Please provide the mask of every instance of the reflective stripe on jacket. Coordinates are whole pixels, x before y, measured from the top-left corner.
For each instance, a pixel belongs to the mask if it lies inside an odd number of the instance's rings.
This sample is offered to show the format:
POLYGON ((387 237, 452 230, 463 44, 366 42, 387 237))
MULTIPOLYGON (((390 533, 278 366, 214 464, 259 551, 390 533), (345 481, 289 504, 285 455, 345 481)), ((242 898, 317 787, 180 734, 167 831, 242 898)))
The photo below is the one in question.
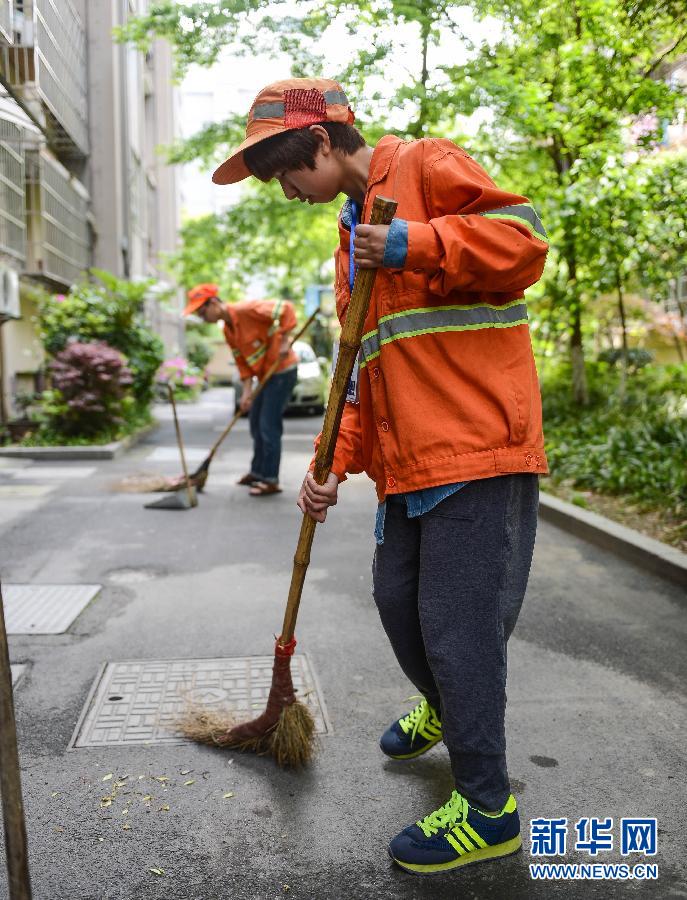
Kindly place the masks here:
MULTIPOLYGON (((339 478, 364 471, 375 481, 378 497, 444 484, 518 472, 546 473, 539 388, 528 328, 524 289, 536 282, 542 273, 548 247, 546 234, 535 210, 526 198, 499 190, 473 159, 448 140, 425 139, 407 143, 389 135, 381 140, 373 152, 361 221, 368 221, 372 202, 377 195, 398 200, 397 218, 407 222, 407 254, 403 269, 379 269, 361 343, 360 405, 346 403, 332 469, 339 478)), ((338 317, 343 321, 348 303, 349 230, 339 221, 340 244, 336 252, 336 297, 338 317)))
MULTIPOLYGON (((286 300, 246 300, 233 304, 225 304, 233 323, 233 332, 224 324, 224 337, 233 354, 241 379, 256 376, 261 379, 278 355, 282 336, 296 327, 297 321, 293 304, 286 300)), ((294 351, 290 352, 277 368, 278 373, 297 364, 298 360, 294 351)))

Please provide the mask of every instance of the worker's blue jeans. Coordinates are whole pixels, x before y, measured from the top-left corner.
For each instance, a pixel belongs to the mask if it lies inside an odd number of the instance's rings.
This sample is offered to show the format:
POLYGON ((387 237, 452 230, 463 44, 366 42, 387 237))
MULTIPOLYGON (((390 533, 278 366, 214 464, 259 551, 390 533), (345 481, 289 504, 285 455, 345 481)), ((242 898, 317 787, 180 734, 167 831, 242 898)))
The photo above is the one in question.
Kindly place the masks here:
POLYGON ((250 410, 250 429, 254 445, 254 453, 251 465, 251 475, 266 483, 278 484, 281 453, 281 440, 283 428, 283 415, 297 380, 296 367, 274 375, 254 401, 250 410))

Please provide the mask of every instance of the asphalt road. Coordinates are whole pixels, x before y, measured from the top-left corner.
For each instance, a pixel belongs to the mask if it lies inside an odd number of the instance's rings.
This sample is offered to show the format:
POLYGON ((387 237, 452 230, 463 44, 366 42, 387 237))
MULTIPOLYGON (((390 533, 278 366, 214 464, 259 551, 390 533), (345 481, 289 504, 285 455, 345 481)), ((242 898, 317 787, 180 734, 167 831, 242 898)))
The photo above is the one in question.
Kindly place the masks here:
MULTIPOLYGON (((687 655, 687 608, 678 589, 549 525, 541 524, 528 596, 509 648, 508 728, 510 773, 521 812, 526 852, 499 862, 431 879, 418 879, 391 866, 385 845, 400 828, 443 803, 452 789, 446 754, 441 744, 418 761, 397 764, 381 756, 376 740, 387 723, 409 707, 412 689, 398 670, 372 603, 370 566, 375 502, 372 485, 356 477, 341 488, 341 501, 317 535, 299 617, 299 650, 307 653, 319 681, 332 730, 320 740, 316 761, 305 773, 281 772, 270 760, 183 743, 66 749, 100 667, 107 661, 270 655, 282 616, 300 519, 294 496, 310 455, 318 419, 288 418, 286 427, 282 496, 252 499, 234 481, 247 469, 249 441, 244 421, 219 456, 197 510, 181 512, 143 510, 144 497, 115 490, 122 477, 140 472, 177 473, 175 460, 158 461, 174 443, 167 410, 161 427, 143 443, 115 462, 30 464, 0 459, 0 565, 4 583, 99 583, 104 588, 64 635, 14 635, 10 640, 12 662, 28 666, 15 692, 35 898, 39 900, 187 898, 194 900, 293 898, 320 900, 411 898, 687 897, 684 824, 687 655), (534 882, 529 875, 529 818, 540 817, 600 818, 658 818, 658 854, 648 861, 659 865, 659 881, 534 882)), ((187 447, 205 450, 229 413, 227 392, 210 392, 201 405, 181 408, 187 447)), ((616 849, 593 860, 584 852, 569 851, 563 862, 623 862, 616 849)))

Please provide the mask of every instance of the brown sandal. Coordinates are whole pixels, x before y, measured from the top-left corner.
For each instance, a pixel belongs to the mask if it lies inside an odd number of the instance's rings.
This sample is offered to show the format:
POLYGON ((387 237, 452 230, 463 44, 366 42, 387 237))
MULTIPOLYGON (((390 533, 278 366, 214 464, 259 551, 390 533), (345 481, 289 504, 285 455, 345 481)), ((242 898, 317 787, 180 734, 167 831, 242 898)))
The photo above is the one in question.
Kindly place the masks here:
POLYGON ((238 485, 247 486, 252 486, 259 483, 259 479, 250 472, 240 478, 237 482, 238 485))
POLYGON ((248 495, 255 497, 263 496, 273 494, 281 493, 282 489, 276 484, 268 483, 257 481, 251 488, 248 495))

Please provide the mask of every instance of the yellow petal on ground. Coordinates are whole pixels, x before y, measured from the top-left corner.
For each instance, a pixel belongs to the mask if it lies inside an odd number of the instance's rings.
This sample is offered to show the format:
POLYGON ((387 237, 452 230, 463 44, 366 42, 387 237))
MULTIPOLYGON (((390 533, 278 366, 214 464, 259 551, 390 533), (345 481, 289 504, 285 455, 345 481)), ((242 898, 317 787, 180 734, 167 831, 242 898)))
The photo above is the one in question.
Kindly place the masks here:
POLYGON ((164 870, 157 868, 150 868, 149 871, 154 874, 159 876, 163 876, 165 874, 164 870))
POLYGON ((155 780, 159 781, 159 782, 163 783, 169 780, 169 776, 154 776, 155 780))
POLYGON ((170 806, 168 805, 164 805, 159 808, 159 811, 168 811, 170 810, 170 806))
POLYGON ((129 823, 125 823, 122 825, 122 829, 125 830, 131 830, 131 826, 129 823))
POLYGON ((224 794, 223 795, 223 799, 228 799, 233 797, 234 796, 234 792, 228 792, 224 794))
POLYGON ((189 786, 194 784, 195 783, 195 779, 191 779, 184 782, 184 786, 189 786))
POLYGON ((108 774, 102 778, 103 781, 107 781, 112 779, 113 777, 113 773, 110 773, 108 774))

